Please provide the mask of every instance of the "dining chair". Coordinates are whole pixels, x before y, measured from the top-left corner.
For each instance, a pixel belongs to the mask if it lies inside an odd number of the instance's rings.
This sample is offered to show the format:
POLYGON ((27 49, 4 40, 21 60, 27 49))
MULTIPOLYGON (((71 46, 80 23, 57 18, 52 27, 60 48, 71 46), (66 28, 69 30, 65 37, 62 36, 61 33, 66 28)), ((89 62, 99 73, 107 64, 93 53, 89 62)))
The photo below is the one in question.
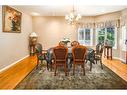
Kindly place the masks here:
POLYGON ((51 49, 50 47, 47 51, 46 57, 47 65, 47 70, 49 70, 49 67, 52 72, 52 67, 54 59, 53 58, 53 54, 51 53, 53 50, 53 46, 51 49))
POLYGON ((42 49, 42 45, 39 43, 37 43, 35 47, 37 56, 37 69, 39 65, 39 62, 40 60, 42 65, 42 61, 46 59, 45 58, 47 51, 42 49))
POLYGON ((95 62, 95 50, 94 50, 90 48, 88 50, 87 48, 86 60, 85 58, 86 62, 85 60, 86 64, 89 60, 90 64, 90 72, 92 69, 92 64, 95 64, 94 60, 95 62))
POLYGON ((103 70, 102 61, 102 57, 104 46, 104 44, 102 43, 98 43, 96 46, 95 55, 95 60, 97 65, 97 61, 100 61, 101 67, 103 70))
POLYGON ((83 69, 83 75, 85 75, 85 63, 84 65, 85 61, 85 57, 87 49, 86 47, 81 45, 78 45, 72 48, 73 62, 73 76, 75 73, 75 66, 77 65, 81 65, 81 66, 83 69))
POLYGON ((56 71, 59 66, 64 66, 65 76, 67 76, 67 71, 68 73, 67 66, 67 58, 68 52, 68 48, 63 46, 58 46, 53 49, 54 63, 55 69, 54 76, 56 76, 56 71))
POLYGON ((80 45, 81 44, 77 41, 74 41, 72 42, 71 43, 72 48, 74 46, 80 45))

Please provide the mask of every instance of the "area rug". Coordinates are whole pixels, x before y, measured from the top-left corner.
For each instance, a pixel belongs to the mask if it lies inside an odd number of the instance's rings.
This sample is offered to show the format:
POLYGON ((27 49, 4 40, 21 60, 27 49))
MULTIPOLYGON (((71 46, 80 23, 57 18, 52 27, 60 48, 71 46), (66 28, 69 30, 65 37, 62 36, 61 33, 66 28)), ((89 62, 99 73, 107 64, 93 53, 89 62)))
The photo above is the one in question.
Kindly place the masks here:
POLYGON ((89 63, 87 63, 86 65, 85 63, 85 68, 86 74, 87 75, 83 76, 82 68, 79 66, 77 66, 74 76, 72 72, 73 71, 72 67, 69 71, 69 75, 67 76, 66 77, 63 68, 59 68, 57 71, 57 75, 55 77, 54 74, 54 70, 50 71, 46 69, 46 66, 42 65, 40 65, 38 69, 35 68, 28 76, 17 85, 15 89, 62 89, 82 89, 80 90, 89 89, 127 89, 127 82, 122 79, 117 75, 109 69, 103 65, 103 69, 101 69, 100 64, 93 64, 93 67, 91 72, 89 69, 89 63))

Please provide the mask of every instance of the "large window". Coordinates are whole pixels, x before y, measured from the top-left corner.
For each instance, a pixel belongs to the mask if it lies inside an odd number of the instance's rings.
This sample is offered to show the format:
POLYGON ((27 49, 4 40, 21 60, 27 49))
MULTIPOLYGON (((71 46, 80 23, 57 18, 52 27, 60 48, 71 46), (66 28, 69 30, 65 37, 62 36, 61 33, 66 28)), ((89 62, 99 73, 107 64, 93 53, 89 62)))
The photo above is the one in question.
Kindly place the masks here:
POLYGON ((93 44, 93 29, 79 28, 78 31, 78 40, 80 44, 88 46, 92 46, 93 44))
POLYGON ((118 48, 117 47, 117 28, 113 27, 107 27, 109 28, 96 29, 96 44, 102 42, 102 43, 106 43, 112 46, 113 46, 114 49, 118 48))

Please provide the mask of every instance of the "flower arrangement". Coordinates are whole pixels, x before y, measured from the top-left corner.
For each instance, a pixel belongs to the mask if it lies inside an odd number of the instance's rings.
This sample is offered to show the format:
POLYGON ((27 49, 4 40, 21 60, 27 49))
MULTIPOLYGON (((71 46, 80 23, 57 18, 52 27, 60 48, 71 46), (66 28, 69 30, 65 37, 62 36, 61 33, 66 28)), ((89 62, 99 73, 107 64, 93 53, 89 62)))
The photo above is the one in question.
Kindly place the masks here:
POLYGON ((63 42, 67 45, 68 42, 70 42, 70 39, 65 37, 62 39, 62 43, 63 42))

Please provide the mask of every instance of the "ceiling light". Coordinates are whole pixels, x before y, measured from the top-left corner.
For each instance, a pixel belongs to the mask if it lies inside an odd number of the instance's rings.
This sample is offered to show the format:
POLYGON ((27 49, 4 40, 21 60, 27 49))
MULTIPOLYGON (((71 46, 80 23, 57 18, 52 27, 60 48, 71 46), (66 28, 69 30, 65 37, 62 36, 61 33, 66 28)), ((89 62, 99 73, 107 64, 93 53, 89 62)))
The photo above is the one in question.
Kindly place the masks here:
POLYGON ((65 15, 65 19, 68 23, 69 24, 73 25, 77 23, 81 18, 81 15, 76 13, 76 10, 74 10, 74 6, 73 4, 73 9, 69 14, 65 15))

